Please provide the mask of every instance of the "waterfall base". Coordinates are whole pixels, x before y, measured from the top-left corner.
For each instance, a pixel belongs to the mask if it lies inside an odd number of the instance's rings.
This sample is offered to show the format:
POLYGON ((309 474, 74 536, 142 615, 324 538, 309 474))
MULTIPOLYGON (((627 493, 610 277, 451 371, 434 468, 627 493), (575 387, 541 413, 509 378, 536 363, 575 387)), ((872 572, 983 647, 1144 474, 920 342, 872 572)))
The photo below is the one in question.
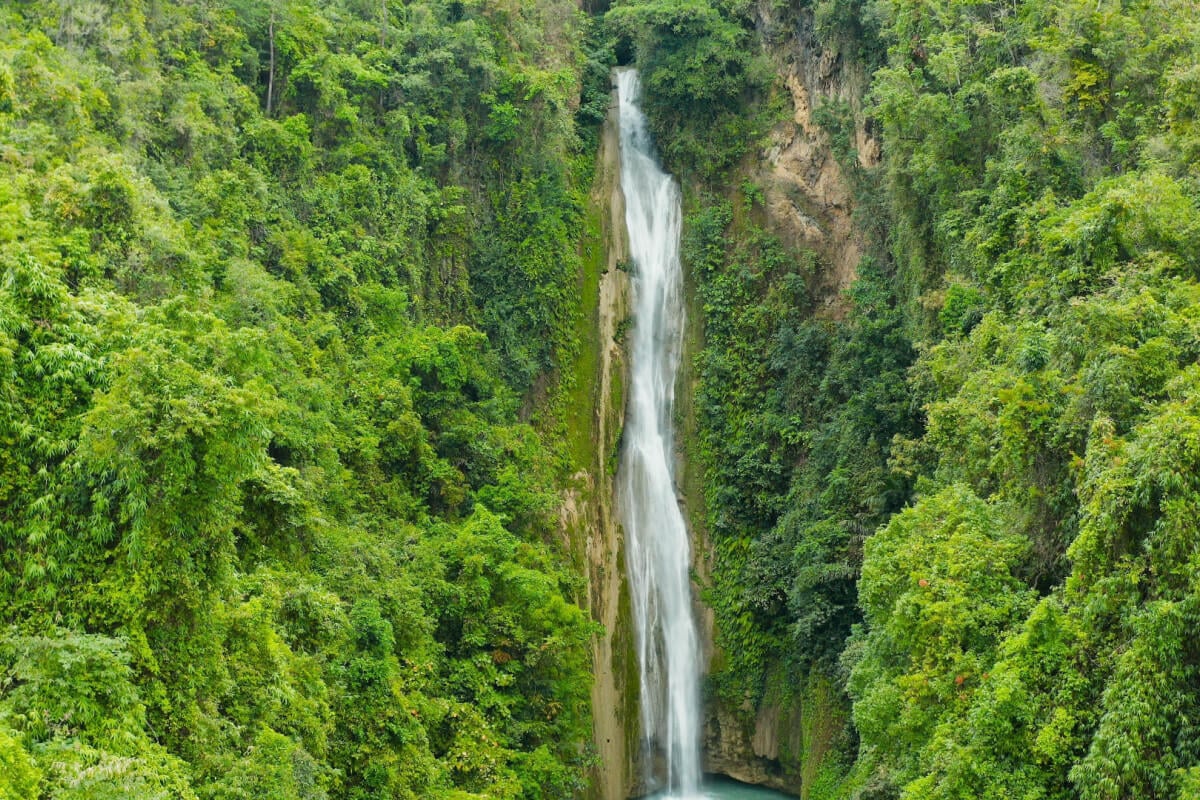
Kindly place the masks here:
POLYGON ((639 800, 792 800, 792 796, 764 787, 739 782, 723 776, 710 776, 705 779, 703 790, 698 794, 686 798, 672 794, 655 794, 639 800))

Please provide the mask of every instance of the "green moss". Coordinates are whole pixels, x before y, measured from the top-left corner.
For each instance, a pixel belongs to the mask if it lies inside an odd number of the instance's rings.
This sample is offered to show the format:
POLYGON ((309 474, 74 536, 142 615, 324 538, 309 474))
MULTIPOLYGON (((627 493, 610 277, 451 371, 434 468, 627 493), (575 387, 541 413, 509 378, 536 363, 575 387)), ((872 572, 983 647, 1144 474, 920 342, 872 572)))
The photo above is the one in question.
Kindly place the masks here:
MULTIPOLYGON (((802 783, 808 793, 819 786, 832 788, 835 775, 838 782, 844 782, 846 753, 842 752, 847 739, 849 710, 845 698, 836 688, 831 679, 816 669, 812 669, 805 683, 801 703, 802 712, 802 750, 800 754, 802 783)), ((830 788, 822 788, 821 791, 828 792, 830 788)))
POLYGON ((564 405, 564 418, 566 423, 570 462, 573 470, 588 469, 594 464, 596 451, 594 411, 603 344, 600 340, 599 325, 599 292, 601 277, 606 269, 607 243, 603 234, 602 217, 605 210, 595 203, 588 203, 581 240, 579 244, 581 267, 578 283, 581 299, 580 311, 577 316, 575 334, 580 346, 571 366, 571 379, 564 405))
MULTIPOLYGON (((697 414, 695 400, 697 383, 696 360, 704 345, 704 321, 703 308, 697 292, 696 281, 686 260, 683 265, 683 293, 685 308, 685 325, 681 361, 676 385, 677 442, 683 453, 683 467, 680 481, 694 547, 708 544, 707 519, 704 492, 704 471, 697 433, 697 414)), ((701 558, 708 558, 706 552, 701 558)))

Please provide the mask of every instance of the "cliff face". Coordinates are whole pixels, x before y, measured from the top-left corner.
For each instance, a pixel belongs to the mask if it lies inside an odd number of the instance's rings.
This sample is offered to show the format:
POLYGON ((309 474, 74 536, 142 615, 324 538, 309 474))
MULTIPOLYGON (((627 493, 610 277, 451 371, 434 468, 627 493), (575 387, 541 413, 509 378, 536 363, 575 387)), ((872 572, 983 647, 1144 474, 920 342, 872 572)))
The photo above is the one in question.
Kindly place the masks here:
POLYGON ((582 351, 575 370, 576 397, 567 423, 582 446, 576 449, 579 468, 564 499, 561 515, 563 529, 583 566, 587 589, 585 601, 593 619, 604 627, 592 642, 594 745, 600 762, 592 776, 591 796, 597 800, 626 800, 633 790, 637 750, 638 678, 626 582, 622 534, 614 506, 614 481, 620 435, 624 419, 627 359, 619 336, 629 312, 629 277, 617 265, 629 259, 619 169, 619 134, 615 91, 602 132, 595 178, 588 204, 588 235, 583 243, 585 272, 581 282, 588 316, 582 351))
MULTIPOLYGON (((790 101, 791 114, 771 129, 764 147, 744 160, 741 174, 763 189, 765 224, 789 249, 816 251, 822 266, 811 288, 819 302, 817 314, 838 318, 844 313, 843 291, 854 280, 865 242, 854 222, 854 198, 850 178, 835 157, 830 137, 814 120, 816 109, 829 102, 848 110, 855 121, 852 144, 860 164, 866 168, 877 164, 881 150, 862 122, 861 100, 867 79, 836 52, 819 44, 810 14, 785 22, 774 17, 770 3, 761 3, 757 11, 760 36, 790 101)), ((791 685, 781 669, 768 677, 763 700, 755 707, 748 704, 737 707, 710 701, 704 730, 705 770, 806 797, 845 726, 846 712, 840 697, 823 677, 814 673, 800 686, 791 685)), ((683 486, 693 527, 694 574, 705 584, 711 569, 708 540, 703 525, 703 482, 696 454, 686 455, 687 443, 695 439, 692 403, 696 381, 689 368, 703 340, 703 319, 693 295, 680 391, 685 449, 683 486)), ((711 609, 698 607, 707 664, 714 665, 723 657, 714 644, 715 624, 711 609)))
POLYGON ((837 51, 819 42, 810 12, 785 21, 776 18, 770 3, 758 4, 758 26, 768 54, 791 100, 792 115, 771 130, 766 147, 758 153, 750 168, 752 178, 763 187, 769 226, 789 247, 816 250, 825 266, 816 288, 827 306, 836 314, 840 294, 855 278, 857 266, 863 255, 863 241, 853 221, 854 202, 849 179, 835 157, 828 133, 817 125, 813 114, 825 104, 839 104, 854 115, 853 147, 863 168, 877 165, 881 154, 879 141, 868 133, 862 112, 862 98, 869 77, 837 51))

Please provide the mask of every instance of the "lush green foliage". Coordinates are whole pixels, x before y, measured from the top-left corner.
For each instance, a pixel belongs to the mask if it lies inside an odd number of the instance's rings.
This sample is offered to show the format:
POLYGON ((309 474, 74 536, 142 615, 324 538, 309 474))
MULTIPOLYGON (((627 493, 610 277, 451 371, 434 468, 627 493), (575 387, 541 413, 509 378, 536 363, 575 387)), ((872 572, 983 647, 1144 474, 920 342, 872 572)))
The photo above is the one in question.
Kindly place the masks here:
POLYGON ((562 797, 578 790, 589 759, 587 621, 551 519, 560 459, 517 414, 523 398, 574 348, 579 210, 574 187, 587 161, 575 132, 583 23, 571 3, 273 3, 26 3, 0 9, 0 508, 0 798, 197 798, 562 797))
POLYGON ((790 252, 761 228, 760 196, 749 183, 691 203, 684 248, 705 322, 696 403, 709 528, 717 551, 710 598, 727 660, 714 688, 737 706, 811 667, 840 678, 852 704, 858 756, 841 790, 865 798, 1188 798, 1200 791, 1200 585, 1196 522, 1200 497, 1200 23, 1187 0, 823 0, 786 7, 692 0, 619 2, 591 32, 570 2, 350 1, 8 3, 0 21, 0 798, 188 798, 561 797, 577 792, 588 760, 586 621, 554 533, 552 512, 561 459, 523 419, 555 392, 556 366, 577 347, 579 187, 594 140, 575 129, 601 118, 615 52, 633 56, 644 74, 645 102, 668 164, 715 192, 758 141, 771 91, 759 40, 798 19, 874 71, 867 105, 885 152, 879 168, 854 164, 848 105, 817 107, 879 238, 848 293, 824 313, 816 258, 790 252))
POLYGON ((912 412, 904 393, 904 372, 913 355, 900 330, 900 316, 888 293, 885 275, 868 263, 852 293, 850 317, 840 323, 815 316, 808 286, 820 265, 811 254, 799 260, 789 255, 773 237, 743 221, 735 226, 730 204, 713 201, 688 218, 684 254, 694 273, 705 324, 705 344, 695 363, 700 384, 697 400, 708 519, 717 554, 710 600, 717 610, 723 643, 733 663, 720 677, 731 699, 761 694, 768 663, 784 653, 795 654, 794 666, 816 658, 833 665, 851 623, 857 619, 854 585, 863 538, 903 502, 908 484, 886 469, 885 457, 894 434, 912 432, 912 412))
MULTIPOLYGON (((927 432, 898 442, 896 466, 924 476, 916 505, 877 535, 889 539, 904 521, 923 539, 938 535, 946 491, 969 492, 993 514, 990 535, 1017 548, 991 559, 993 586, 975 591, 953 621, 901 646, 909 667, 878 659, 908 601, 928 615, 940 613, 939 580, 879 616, 870 601, 887 557, 870 546, 859 586, 868 618, 846 655, 864 749, 859 769, 899 788, 903 797, 1184 797, 1188 770, 1200 761, 1200 739, 1193 724, 1199 659, 1183 632, 1195 623, 1195 537, 1182 518, 1196 516, 1190 429, 1195 399, 1198 197, 1190 128, 1179 120, 1179 88, 1200 53, 1200 30, 1185 5, 1026 3, 1009 12, 989 5, 879 5, 875 11, 890 62, 876 74, 872 92, 887 151, 885 186, 894 212, 894 254, 910 292, 926 289, 926 345, 908 384, 926 405, 927 432), (955 671, 957 697, 903 733, 879 724, 878 697, 911 691, 915 681, 944 692, 951 677, 936 666, 945 658, 966 659, 955 671), (978 641, 945 642, 945 635, 982 612, 989 616, 971 624, 978 641), (1042 597, 1027 614, 1020 603, 1030 591, 1042 597), (938 660, 919 655, 936 646, 938 660)), ((974 544, 929 560, 929 570, 962 569, 974 544)), ((904 719, 924 705, 911 696, 904 719)))
POLYGON ((713 179, 751 149, 762 132, 765 115, 757 101, 771 81, 767 61, 755 53, 749 7, 744 3, 702 0, 632 0, 615 5, 604 19, 623 48, 633 50, 643 85, 643 105, 667 164, 674 170, 713 179))

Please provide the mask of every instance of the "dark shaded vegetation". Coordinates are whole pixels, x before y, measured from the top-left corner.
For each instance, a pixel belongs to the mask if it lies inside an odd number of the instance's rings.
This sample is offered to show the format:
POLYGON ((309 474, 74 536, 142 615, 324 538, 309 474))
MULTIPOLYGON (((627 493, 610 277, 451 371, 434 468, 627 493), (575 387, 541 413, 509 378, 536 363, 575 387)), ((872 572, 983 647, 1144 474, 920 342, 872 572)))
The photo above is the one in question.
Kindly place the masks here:
POLYGON ((615 5, 603 18, 621 50, 630 50, 642 78, 645 109, 665 163, 672 171, 710 181, 716 179, 752 148, 765 129, 767 115, 756 101, 772 81, 770 64, 758 54, 749 7, 744 4, 693 0, 664 0, 660 2, 628 2, 615 5))

